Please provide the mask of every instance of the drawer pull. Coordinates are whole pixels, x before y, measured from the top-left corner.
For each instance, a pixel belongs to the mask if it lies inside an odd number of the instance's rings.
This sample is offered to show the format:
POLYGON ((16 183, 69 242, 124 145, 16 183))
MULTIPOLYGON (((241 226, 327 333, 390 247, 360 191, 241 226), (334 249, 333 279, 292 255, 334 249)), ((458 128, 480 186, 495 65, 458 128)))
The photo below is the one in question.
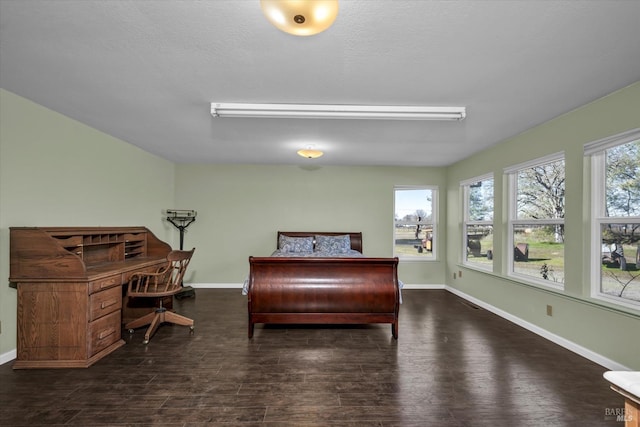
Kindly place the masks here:
POLYGON ((109 336, 115 333, 115 329, 112 328, 112 329, 107 330, 100 333, 98 337, 100 340, 104 339, 109 336))
POLYGON ((101 309, 105 309, 105 308, 109 307, 118 303, 118 301, 117 299, 113 299, 113 300, 102 302, 100 307, 101 309))
POLYGON ((114 285, 116 283, 115 279, 111 279, 111 280, 101 283, 100 286, 101 289, 107 287, 114 285))

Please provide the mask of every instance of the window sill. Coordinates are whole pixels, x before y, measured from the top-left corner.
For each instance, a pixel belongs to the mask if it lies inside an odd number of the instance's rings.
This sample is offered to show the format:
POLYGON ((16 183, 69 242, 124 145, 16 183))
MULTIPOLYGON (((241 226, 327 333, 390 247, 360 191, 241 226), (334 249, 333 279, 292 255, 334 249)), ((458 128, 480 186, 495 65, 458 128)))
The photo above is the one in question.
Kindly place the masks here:
POLYGON ((473 270, 488 273, 493 274, 493 264, 489 265, 481 264, 477 264, 465 262, 464 263, 463 261, 462 266, 471 270, 473 270))
POLYGON ((530 276, 515 273, 511 273, 507 276, 513 280, 524 283, 530 286, 545 289, 549 289, 558 292, 564 292, 564 284, 556 282, 544 280, 537 279, 530 276))
POLYGON ((640 319, 640 307, 634 307, 630 304, 621 304, 616 298, 616 302, 612 302, 614 297, 609 298, 590 296, 580 296, 568 295, 561 289, 533 284, 528 281, 521 281, 518 277, 500 275, 491 271, 470 268, 462 263, 457 263, 458 267, 462 267, 479 273, 512 283, 519 286, 550 294, 554 296, 618 314, 627 316, 636 319, 640 319))
POLYGON ((621 307, 639 312, 640 312, 640 302, 637 302, 623 298, 601 293, 599 292, 595 292, 590 296, 595 300, 617 307, 621 307))

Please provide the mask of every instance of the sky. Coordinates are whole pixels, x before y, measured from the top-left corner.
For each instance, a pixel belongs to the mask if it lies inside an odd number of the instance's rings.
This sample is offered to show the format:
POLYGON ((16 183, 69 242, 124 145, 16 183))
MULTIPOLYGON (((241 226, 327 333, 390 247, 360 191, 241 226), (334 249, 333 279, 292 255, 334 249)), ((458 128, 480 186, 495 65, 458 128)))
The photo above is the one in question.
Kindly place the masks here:
POLYGON ((414 214, 419 209, 423 209, 429 216, 431 213, 431 203, 427 198, 427 197, 431 198, 432 193, 432 189, 396 189, 395 196, 395 216, 400 219, 409 214, 414 214))

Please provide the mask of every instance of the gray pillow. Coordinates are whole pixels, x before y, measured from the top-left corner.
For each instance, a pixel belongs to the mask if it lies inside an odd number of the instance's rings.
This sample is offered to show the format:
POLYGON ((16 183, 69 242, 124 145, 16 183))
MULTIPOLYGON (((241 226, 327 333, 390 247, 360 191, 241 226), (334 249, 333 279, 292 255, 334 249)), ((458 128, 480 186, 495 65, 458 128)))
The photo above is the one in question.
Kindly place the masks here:
POLYGON ((313 252, 313 237, 293 237, 284 235, 280 235, 279 240, 279 248, 281 252, 288 253, 309 253, 313 252))
POLYGON ((345 253, 349 252, 351 248, 349 235, 330 236, 320 235, 315 236, 316 241, 315 252, 341 253, 345 253))

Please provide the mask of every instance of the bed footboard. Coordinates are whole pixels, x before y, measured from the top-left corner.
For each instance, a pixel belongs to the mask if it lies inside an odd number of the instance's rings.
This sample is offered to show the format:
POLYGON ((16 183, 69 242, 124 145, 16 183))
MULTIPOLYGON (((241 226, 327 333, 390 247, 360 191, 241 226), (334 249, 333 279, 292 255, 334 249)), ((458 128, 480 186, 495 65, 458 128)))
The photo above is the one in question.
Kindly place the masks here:
POLYGON ((327 324, 350 324, 391 323, 393 338, 398 338, 398 319, 400 298, 397 274, 398 258, 311 258, 249 257, 250 269, 248 288, 248 308, 249 324, 248 337, 252 338, 255 323, 299 324, 304 323, 327 324))

